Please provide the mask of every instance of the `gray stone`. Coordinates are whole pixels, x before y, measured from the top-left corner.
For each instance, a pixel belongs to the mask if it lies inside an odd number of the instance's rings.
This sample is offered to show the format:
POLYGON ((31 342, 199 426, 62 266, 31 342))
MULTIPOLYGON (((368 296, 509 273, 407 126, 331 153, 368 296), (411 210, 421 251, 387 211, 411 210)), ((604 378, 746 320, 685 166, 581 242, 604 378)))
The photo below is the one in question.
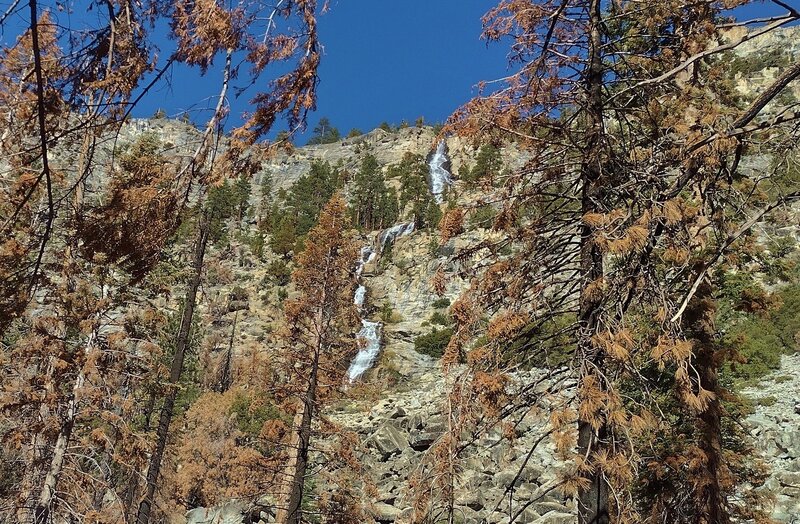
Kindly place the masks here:
POLYGON ((401 514, 401 510, 389 504, 379 502, 373 505, 373 513, 376 521, 382 523, 388 523, 395 522, 401 514))
POLYGON ((570 513, 565 513, 561 512, 551 511, 541 516, 541 517, 534 521, 534 524, 575 524, 578 518, 570 513))
POLYGON ((479 490, 470 490, 465 493, 460 499, 460 505, 468 507, 473 510, 478 511, 484 509, 485 505, 485 499, 482 492, 479 490))
POLYGON ((196 508, 191 510, 186 513, 186 520, 187 524, 240 524, 242 523, 246 507, 244 503, 236 501, 232 501, 222 505, 209 508, 196 508))
POLYGON ((548 502, 538 502, 533 504, 534 508, 541 514, 544 515, 551 512, 556 513, 569 513, 569 509, 565 506, 557 502, 546 501, 548 502))
POLYGON ((409 443, 412 449, 419 452, 429 449, 431 446, 442 433, 416 430, 412 430, 409 435, 409 443))
POLYGON ((392 424, 388 422, 384 424, 368 439, 367 444, 376 448, 382 455, 382 460, 386 460, 393 455, 398 454, 410 446, 405 434, 403 433, 392 424))
POLYGON ((779 448, 782 450, 785 457, 794 459, 800 457, 800 431, 796 430, 787 430, 778 434, 775 441, 779 448))

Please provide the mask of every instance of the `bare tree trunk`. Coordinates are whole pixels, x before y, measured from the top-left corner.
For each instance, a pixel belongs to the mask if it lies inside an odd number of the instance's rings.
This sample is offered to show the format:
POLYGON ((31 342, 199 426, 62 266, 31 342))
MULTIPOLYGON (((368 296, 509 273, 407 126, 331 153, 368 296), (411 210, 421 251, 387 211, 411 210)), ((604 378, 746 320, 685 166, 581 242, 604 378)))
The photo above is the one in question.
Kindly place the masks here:
POLYGON ((300 410, 295 417, 295 432, 290 443, 289 455, 284 473, 283 487, 279 494, 279 502, 276 517, 277 524, 299 524, 301 516, 301 507, 307 469, 311 435, 311 425, 316 404, 316 397, 320 358, 323 347, 324 331, 326 324, 326 317, 330 312, 325 311, 327 293, 323 293, 317 312, 315 321, 318 327, 317 335, 313 347, 314 354, 311 368, 311 372, 305 393, 301 401, 300 410))
MULTIPOLYGON (((589 61, 586 73, 588 132, 582 168, 582 214, 602 211, 598 204, 602 197, 602 138, 604 130, 602 89, 603 81, 601 18, 601 0, 591 0, 589 7, 589 61)), ((600 387, 605 387, 601 373, 604 357, 601 351, 593 346, 592 337, 598 329, 599 301, 581 292, 579 312, 579 325, 578 356, 580 360, 580 383, 592 376, 600 387)), ((602 472, 596 468, 587 474, 588 486, 578 492, 578 520, 580 524, 609 524, 608 487, 602 472)), ((603 276, 603 255, 593 241, 591 228, 584 224, 581 231, 580 259, 582 278, 582 290, 603 276)), ((605 446, 608 436, 607 423, 603 419, 597 430, 590 420, 579 419, 578 424, 578 452, 591 462, 594 455, 605 446)))
MULTIPOLYGON (((60 474, 63 468, 65 457, 78 411, 77 396, 85 381, 82 369, 78 374, 72 389, 62 420, 61 426, 54 446, 49 468, 47 472, 34 509, 34 523, 39 524, 46 524, 50 519, 50 512, 60 474)), ((89 351, 94 341, 94 332, 86 343, 85 352, 89 351)))
POLYGON ((715 524, 729 524, 730 517, 725 507, 725 498, 720 485, 720 473, 724 463, 721 422, 722 408, 719 398, 721 393, 718 378, 718 363, 716 358, 715 329, 714 319, 716 307, 713 301, 711 286, 707 283, 702 283, 686 311, 686 319, 697 343, 694 358, 694 364, 699 376, 699 386, 704 390, 709 391, 714 395, 698 414, 699 446, 706 456, 705 469, 702 479, 696 479, 697 492, 696 496, 699 504, 697 515, 698 522, 707 522, 715 524))
POLYGON ((197 293, 200 284, 204 259, 209 233, 209 219, 208 212, 204 212, 201 219, 200 228, 194 254, 193 267, 194 271, 188 288, 181 322, 175 345, 175 351, 171 367, 168 388, 160 414, 156 435, 156 446, 150 458, 146 479, 146 485, 145 494, 139 505, 136 523, 141 524, 148 524, 160 472, 161 465, 167 442, 170 424, 173 416, 178 392, 177 384, 183 371, 186 351, 188 346, 197 293))
POLYGON ((287 465, 284 471, 284 483, 279 496, 284 498, 279 502, 276 518, 277 524, 296 524, 300 522, 305 475, 307 468, 311 434, 311 424, 316 397, 319 355, 316 354, 308 387, 300 406, 300 410, 295 417, 295 432, 292 437, 287 465))

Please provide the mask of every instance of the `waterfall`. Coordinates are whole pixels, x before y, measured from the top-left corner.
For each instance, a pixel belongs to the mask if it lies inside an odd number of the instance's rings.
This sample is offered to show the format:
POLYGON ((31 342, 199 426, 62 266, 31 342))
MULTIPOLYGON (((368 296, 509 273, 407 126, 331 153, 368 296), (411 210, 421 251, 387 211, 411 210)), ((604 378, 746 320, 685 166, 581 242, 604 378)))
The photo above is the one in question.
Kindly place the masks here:
POLYGON ((357 339, 363 342, 363 347, 359 349, 358 353, 352 362, 348 370, 349 381, 352 382, 356 380, 372 366, 380 351, 380 334, 382 326, 380 322, 373 322, 366 320, 362 320, 362 328, 357 335, 357 339))
POLYGON ((446 186, 451 186, 453 181, 451 174, 447 168, 450 161, 446 151, 446 142, 442 139, 438 144, 436 149, 429 162, 429 174, 431 190, 435 200, 439 204, 443 203, 443 193, 446 186))
POLYGON ((360 309, 362 308, 365 300, 366 292, 366 287, 363 285, 359 285, 355 293, 354 298, 354 304, 360 309))
POLYGON ((415 225, 413 221, 408 223, 398 224, 381 232, 378 236, 377 243, 378 248, 382 251, 385 247, 387 243, 393 243, 398 238, 409 234, 414 231, 415 225))
MULTIPOLYGON (((373 322, 362 319, 362 328, 357 335, 357 339, 362 345, 352 362, 348 370, 348 378, 351 383, 361 377, 372 365, 380 352, 381 332, 382 325, 378 322, 373 322)), ((359 284, 354 295, 354 303, 360 312, 363 308, 367 290, 365 285, 360 280, 365 266, 376 258, 377 254, 371 246, 363 246, 360 252, 360 257, 356 266, 356 275, 359 284)), ((411 226, 413 231, 413 222, 411 226)))
POLYGON ((374 252, 371 246, 365 246, 361 248, 360 254, 360 258, 357 264, 356 269, 356 275, 360 280, 360 277, 366 264, 367 264, 374 260, 378 254, 374 252))

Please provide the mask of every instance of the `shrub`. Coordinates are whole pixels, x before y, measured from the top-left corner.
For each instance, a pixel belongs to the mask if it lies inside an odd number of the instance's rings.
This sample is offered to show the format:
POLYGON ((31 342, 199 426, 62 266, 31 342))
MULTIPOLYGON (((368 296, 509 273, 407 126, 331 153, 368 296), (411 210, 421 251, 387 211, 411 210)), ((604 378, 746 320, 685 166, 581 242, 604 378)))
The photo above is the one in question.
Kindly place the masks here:
POLYGON ((379 315, 381 319, 384 323, 399 323, 402 319, 401 315, 395 311, 393 309, 389 303, 384 303, 381 307, 379 315))
POLYGON ((433 302, 432 306, 436 309, 443 309, 448 308, 450 304, 450 300, 447 298, 440 298, 433 302))
POLYGON ((256 232, 246 238, 248 246, 252 254, 260 260, 263 256, 265 244, 266 244, 264 236, 260 232, 256 232))
POLYGON ((497 211, 492 206, 488 205, 477 208, 471 215, 468 222, 470 229, 480 228, 489 229, 493 226, 495 218, 497 215, 497 211))
POLYGON ((234 415, 237 429, 249 437, 254 439, 258 437, 266 421, 273 420, 282 420, 286 421, 290 420, 283 412, 268 400, 249 394, 242 392, 237 392, 235 397, 230 407, 229 414, 234 415))
POLYGON ((228 298, 232 301, 247 301, 249 297, 248 293, 243 287, 236 285, 231 291, 228 298))
POLYGON ((439 311, 435 311, 431 316, 429 320, 431 324, 446 326, 450 324, 449 318, 443 313, 439 311))
POLYGON ((414 347, 417 352, 436 358, 440 358, 443 354, 453 334, 453 328, 448 328, 440 329, 434 328, 430 333, 416 337, 414 341, 414 347))
POLYGON ((747 314, 740 318, 727 319, 727 325, 722 326, 726 334, 723 338, 723 343, 736 350, 744 362, 730 364, 726 371, 731 374, 732 378, 741 382, 752 383, 780 367, 781 356, 797 350, 798 338, 800 331, 800 285, 794 284, 777 293, 777 302, 781 305, 771 310, 766 315, 747 314))
POLYGON ((285 286, 289 284, 291 277, 291 270, 285 261, 279 259, 270 263, 267 267, 265 278, 268 278, 270 282, 278 286, 285 286))

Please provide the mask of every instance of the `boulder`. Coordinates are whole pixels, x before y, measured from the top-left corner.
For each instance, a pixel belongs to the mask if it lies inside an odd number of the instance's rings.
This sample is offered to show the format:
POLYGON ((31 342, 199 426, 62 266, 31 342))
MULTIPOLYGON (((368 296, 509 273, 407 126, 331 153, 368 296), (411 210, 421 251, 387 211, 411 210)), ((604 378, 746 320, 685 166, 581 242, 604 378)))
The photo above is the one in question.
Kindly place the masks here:
POLYGON ((573 514, 554 511, 550 511, 539 518, 532 524, 574 524, 577 522, 577 518, 573 514))
POLYGON ((244 503, 237 501, 232 501, 222 505, 209 508, 200 507, 191 510, 186 513, 186 524, 242 524, 246 507, 244 503))
POLYGON ((376 521, 382 523, 391 523, 396 521, 401 514, 401 510, 389 504, 380 502, 373 504, 373 514, 376 521))
POLYGON ((429 449, 431 446, 441 434, 437 432, 422 431, 418 430, 412 430, 409 435, 409 443, 412 449, 419 452, 429 449))
POLYGON ((776 443, 783 453, 782 457, 794 459, 800 457, 800 430, 788 430, 780 433, 776 436, 776 443))
POLYGON ((383 462, 393 455, 398 454, 410 446, 406 435, 392 424, 387 422, 382 425, 367 441, 367 445, 375 448, 381 453, 383 462))

